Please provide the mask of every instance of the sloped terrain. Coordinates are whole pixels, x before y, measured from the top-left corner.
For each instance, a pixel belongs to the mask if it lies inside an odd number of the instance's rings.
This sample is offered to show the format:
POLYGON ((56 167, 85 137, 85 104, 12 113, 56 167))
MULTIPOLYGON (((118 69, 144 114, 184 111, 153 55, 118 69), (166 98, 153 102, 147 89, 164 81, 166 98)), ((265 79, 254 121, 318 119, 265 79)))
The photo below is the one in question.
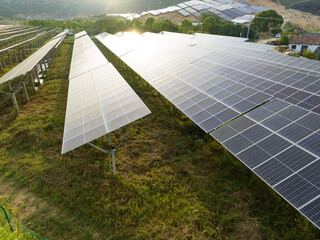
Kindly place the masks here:
POLYGON ((320 16, 316 16, 309 13, 293 9, 288 9, 284 6, 278 3, 271 0, 246 0, 253 5, 257 6, 258 5, 263 5, 275 10, 284 17, 285 21, 289 21, 293 23, 297 24, 304 29, 310 31, 320 31, 320 16))
POLYGON ((312 13, 312 14, 320 16, 320 1, 316 0, 312 0, 310 1, 302 2, 290 5, 291 8, 306 12, 312 13))
MULTIPOLYGON (((68 76, 73 44, 72 39, 67 39, 49 69, 45 82, 37 93, 31 96, 30 102, 26 103, 20 97, 21 107, 21 115, 15 117, 14 112, 0 116, 2 127, 0 135, 0 203, 21 220, 24 225, 38 233, 51 239, 224 239, 319 239, 320 232, 312 227, 311 223, 302 216, 221 146, 212 138, 204 133, 162 97, 158 97, 157 93, 134 73, 125 68, 106 48, 96 42, 105 55, 115 66, 151 110, 152 114, 134 123, 120 150, 116 156, 118 175, 115 179, 110 177, 107 156, 88 146, 84 146, 74 151, 62 156, 61 149, 68 84, 68 76)), ((125 129, 113 132, 112 136, 115 144, 119 143, 125 129)), ((102 141, 96 139, 95 144, 102 146, 102 141)))

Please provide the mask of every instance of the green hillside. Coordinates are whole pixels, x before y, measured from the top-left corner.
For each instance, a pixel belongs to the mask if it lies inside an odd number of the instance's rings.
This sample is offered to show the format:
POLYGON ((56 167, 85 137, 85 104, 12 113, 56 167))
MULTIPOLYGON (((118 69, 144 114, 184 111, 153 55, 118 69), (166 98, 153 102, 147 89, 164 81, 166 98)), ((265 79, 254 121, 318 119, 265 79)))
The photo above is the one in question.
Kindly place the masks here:
MULTIPOLYGON (((117 165, 118 175, 114 180, 110 177, 106 156, 89 146, 84 146, 74 151, 62 156, 61 149, 68 85, 68 76, 73 44, 73 40, 68 38, 47 73, 45 82, 36 94, 32 94, 30 102, 24 103, 23 96, 18 96, 22 113, 16 117, 11 105, 0 109, 0 202, 21 219, 21 223, 36 232, 50 239, 102 240, 109 239, 121 240, 126 239, 256 239, 278 239, 303 240, 320 239, 320 232, 306 219, 213 139, 192 123, 188 118, 178 111, 164 98, 158 96, 156 91, 134 73, 128 70, 101 44, 96 43, 106 56, 115 66, 151 110, 152 114, 138 121, 134 122, 121 150, 117 154, 117 165)), ((114 131, 112 136, 116 144, 121 140, 123 130, 114 131)), ((101 146, 102 142, 96 139, 95 143, 101 146)))
POLYGON ((291 5, 292 8, 295 9, 306 12, 312 13, 312 14, 320 16, 320 1, 318 0, 313 0, 309 1, 298 3, 291 5))
POLYGON ((83 0, 54 0, 50 1, 36 0, 0 0, 0 7, 9 9, 9 13, 10 17, 14 17, 18 13, 28 16, 36 16, 40 18, 52 17, 57 18, 65 18, 80 15, 89 15, 101 13, 116 13, 139 12, 146 11, 149 9, 157 9, 167 7, 184 1, 182 0, 89 0, 91 1, 83 0))
POLYGON ((308 0, 279 0, 279 2, 283 5, 288 7, 292 5, 298 3, 305 2, 308 0))
POLYGON ((302 11, 312 13, 312 14, 320 16, 320 1, 318 0, 280 0, 279 2, 283 5, 287 7, 287 8, 291 8, 302 11))

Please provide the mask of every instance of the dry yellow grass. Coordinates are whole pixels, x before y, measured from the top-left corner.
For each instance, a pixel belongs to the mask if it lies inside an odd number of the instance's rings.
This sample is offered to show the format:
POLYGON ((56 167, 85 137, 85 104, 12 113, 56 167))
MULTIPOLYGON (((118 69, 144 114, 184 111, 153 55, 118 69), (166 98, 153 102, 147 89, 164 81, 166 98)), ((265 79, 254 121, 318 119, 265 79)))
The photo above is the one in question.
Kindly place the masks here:
POLYGON ((278 3, 270 1, 271 0, 246 0, 250 3, 255 6, 259 6, 263 5, 275 10, 284 17, 285 21, 289 21, 293 23, 297 24, 305 30, 311 31, 315 31, 320 30, 320 16, 316 16, 309 13, 304 12, 297 10, 291 9, 287 9, 282 5, 278 3))

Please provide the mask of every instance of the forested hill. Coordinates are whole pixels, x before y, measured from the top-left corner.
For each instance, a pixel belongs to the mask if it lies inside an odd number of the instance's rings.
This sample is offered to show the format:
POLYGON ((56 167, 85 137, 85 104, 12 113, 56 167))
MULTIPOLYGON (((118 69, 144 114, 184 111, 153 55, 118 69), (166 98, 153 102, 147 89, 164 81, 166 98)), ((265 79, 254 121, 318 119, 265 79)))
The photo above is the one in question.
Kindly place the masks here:
POLYGON ((291 8, 302 11, 312 13, 312 14, 320 16, 320 0, 280 0, 279 2, 283 5, 287 7, 287 8, 291 8))
POLYGON ((110 13, 140 12, 153 9, 157 9, 171 6, 184 1, 185 0, 88 0, 18 0, 0 0, 0 9, 3 7, 12 12, 11 16, 5 16, 8 17, 12 17, 20 14, 33 17, 42 18, 52 17, 53 18, 64 18, 81 15, 91 15, 105 12, 110 13))

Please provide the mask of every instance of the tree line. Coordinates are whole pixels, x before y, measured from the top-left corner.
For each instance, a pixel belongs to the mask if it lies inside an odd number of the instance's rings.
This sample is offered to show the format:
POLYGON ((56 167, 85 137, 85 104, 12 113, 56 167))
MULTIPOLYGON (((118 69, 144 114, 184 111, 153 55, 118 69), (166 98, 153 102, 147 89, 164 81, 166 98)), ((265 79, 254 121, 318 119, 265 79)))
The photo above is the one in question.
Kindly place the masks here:
MULTIPOLYGON (((102 32, 107 32, 113 34, 117 32, 124 31, 151 32, 158 33, 162 31, 166 31, 184 33, 191 33, 198 32, 230 36, 241 37, 239 36, 246 37, 247 35, 248 27, 240 24, 235 24, 231 22, 224 21, 214 14, 202 13, 199 20, 199 24, 195 25, 189 20, 185 19, 179 24, 175 24, 167 19, 157 19, 150 17, 144 22, 138 19, 135 19, 131 21, 118 16, 109 16, 103 15, 93 18, 73 18, 66 21, 50 19, 37 19, 29 20, 25 22, 26 25, 35 26, 49 27, 61 29, 67 28, 76 33, 84 30, 90 34, 98 34, 102 32)), ((249 37, 253 38, 255 32, 251 29, 249 37)))

